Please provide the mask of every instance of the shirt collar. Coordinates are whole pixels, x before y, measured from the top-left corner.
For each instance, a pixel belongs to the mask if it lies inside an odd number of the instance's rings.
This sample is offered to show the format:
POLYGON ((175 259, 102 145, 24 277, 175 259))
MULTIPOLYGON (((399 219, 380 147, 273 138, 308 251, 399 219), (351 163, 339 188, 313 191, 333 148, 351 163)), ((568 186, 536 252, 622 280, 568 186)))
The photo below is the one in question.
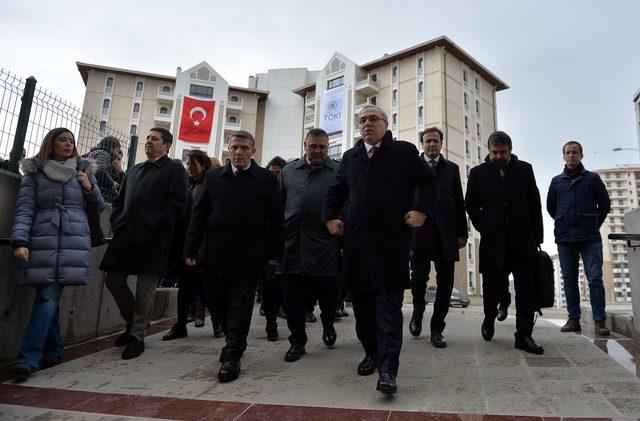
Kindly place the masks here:
MULTIPOLYGON (((430 158, 425 154, 423 154, 423 157, 426 162, 429 163, 432 159, 430 158)), ((438 163, 440 159, 440 155, 437 156, 437 157, 432 160, 435 161, 436 165, 438 163)))
POLYGON ((382 140, 381 140, 375 145, 370 145, 369 143, 365 142, 364 143, 366 150, 367 154, 369 154, 370 150, 373 146, 375 146, 379 149, 382 142, 382 140))
MULTIPOLYGON (((231 166, 233 174, 237 174, 236 173, 238 170, 239 169, 232 164, 231 165, 231 166)), ((251 160, 248 165, 245 167, 241 169, 243 170, 247 170, 249 169, 251 165, 251 160)))

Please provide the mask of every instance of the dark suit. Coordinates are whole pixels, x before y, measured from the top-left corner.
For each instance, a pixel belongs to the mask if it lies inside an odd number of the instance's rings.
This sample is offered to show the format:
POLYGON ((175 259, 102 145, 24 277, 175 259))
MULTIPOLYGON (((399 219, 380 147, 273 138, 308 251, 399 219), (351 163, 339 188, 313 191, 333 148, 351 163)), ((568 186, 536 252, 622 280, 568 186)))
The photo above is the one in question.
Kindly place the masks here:
POLYGON ((268 260, 281 260, 283 243, 283 210, 276 177, 252 161, 248 170, 240 170, 234 175, 231 164, 208 171, 201 192, 196 200, 185 243, 184 257, 197 257, 203 234, 206 230, 204 262, 205 278, 212 288, 214 303, 223 330, 226 336, 226 346, 222 349, 221 361, 238 361, 246 348, 246 339, 250 326, 253 304, 257 283, 268 260))
POLYGON ((344 204, 348 203, 344 220, 344 276, 352 294, 357 334, 367 355, 379 357, 379 372, 397 375, 402 338, 402 302, 404 290, 409 287, 408 258, 409 254, 411 230, 405 223, 405 215, 410 209, 426 213, 428 218, 433 217, 437 206, 437 186, 436 177, 419 157, 416 147, 407 142, 393 140, 391 132, 387 131, 378 150, 369 159, 363 140, 358 141, 354 147, 344 153, 335 183, 329 187, 324 208, 324 221, 338 219, 344 204), (416 187, 423 192, 415 207, 413 200, 416 187))
POLYGON ((465 202, 466 209, 474 226, 481 233, 480 252, 480 271, 483 276, 483 294, 485 317, 495 318, 497 311, 497 304, 508 285, 508 274, 513 273, 515 281, 516 301, 517 333, 530 337, 533 327, 534 303, 534 273, 536 265, 536 249, 543 241, 543 228, 540 197, 531 165, 512 154, 502 177, 497 167, 487 157, 484 163, 471 169, 468 181, 465 202))
MULTIPOLYGON (((431 320, 431 333, 442 333, 445 327, 444 320, 448 312, 450 300, 454 279, 454 262, 459 260, 458 238, 468 239, 468 229, 464 205, 464 201, 458 165, 446 159, 441 154, 434 169, 438 179, 438 211, 435 216, 421 227, 413 231, 413 245, 414 255, 411 261, 411 277, 414 313, 421 318, 425 308, 425 292, 430 273, 431 261, 435 263, 437 274, 436 278, 437 286, 436 299, 431 320)), ((420 158, 424 159, 426 155, 422 154, 420 158)))

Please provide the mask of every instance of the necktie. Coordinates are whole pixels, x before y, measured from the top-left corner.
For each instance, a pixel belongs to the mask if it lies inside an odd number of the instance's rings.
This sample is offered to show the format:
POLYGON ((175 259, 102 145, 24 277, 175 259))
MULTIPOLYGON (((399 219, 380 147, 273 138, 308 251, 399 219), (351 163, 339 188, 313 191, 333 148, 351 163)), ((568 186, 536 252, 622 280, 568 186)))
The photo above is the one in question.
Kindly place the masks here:
POLYGON ((370 151, 370 157, 372 157, 374 153, 378 150, 378 147, 376 146, 372 146, 369 151, 370 151))
POLYGON ((431 171, 435 173, 436 169, 436 164, 437 164, 435 160, 431 159, 430 161, 429 159, 429 166, 431 170, 431 171))

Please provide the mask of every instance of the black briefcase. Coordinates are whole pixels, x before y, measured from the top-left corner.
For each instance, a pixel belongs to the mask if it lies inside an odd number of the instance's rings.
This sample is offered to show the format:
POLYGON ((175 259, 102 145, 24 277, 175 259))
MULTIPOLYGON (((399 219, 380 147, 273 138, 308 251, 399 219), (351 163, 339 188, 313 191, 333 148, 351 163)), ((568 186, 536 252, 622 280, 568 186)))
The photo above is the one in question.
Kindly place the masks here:
POLYGON ((554 307, 555 301, 555 291, 554 268, 553 263, 549 255, 540 248, 537 250, 537 259, 535 279, 536 310, 541 314, 541 308, 554 307))

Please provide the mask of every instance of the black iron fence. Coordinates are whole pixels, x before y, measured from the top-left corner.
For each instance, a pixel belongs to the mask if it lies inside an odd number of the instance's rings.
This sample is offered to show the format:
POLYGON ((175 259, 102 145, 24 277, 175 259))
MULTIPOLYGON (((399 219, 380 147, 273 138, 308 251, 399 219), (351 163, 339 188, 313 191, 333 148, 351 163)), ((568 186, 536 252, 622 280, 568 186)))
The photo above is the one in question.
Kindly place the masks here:
POLYGON ((77 149, 81 155, 85 154, 105 136, 113 136, 119 140, 123 154, 122 165, 125 169, 135 161, 135 152, 129 157, 129 150, 135 151, 137 138, 119 130, 91 115, 84 113, 80 108, 58 96, 37 86, 37 80, 32 76, 24 80, 4 69, 0 69, 0 161, 3 167, 17 173, 23 154, 28 157, 33 156, 38 152, 43 138, 49 130, 58 127, 66 127, 74 133, 77 149))

